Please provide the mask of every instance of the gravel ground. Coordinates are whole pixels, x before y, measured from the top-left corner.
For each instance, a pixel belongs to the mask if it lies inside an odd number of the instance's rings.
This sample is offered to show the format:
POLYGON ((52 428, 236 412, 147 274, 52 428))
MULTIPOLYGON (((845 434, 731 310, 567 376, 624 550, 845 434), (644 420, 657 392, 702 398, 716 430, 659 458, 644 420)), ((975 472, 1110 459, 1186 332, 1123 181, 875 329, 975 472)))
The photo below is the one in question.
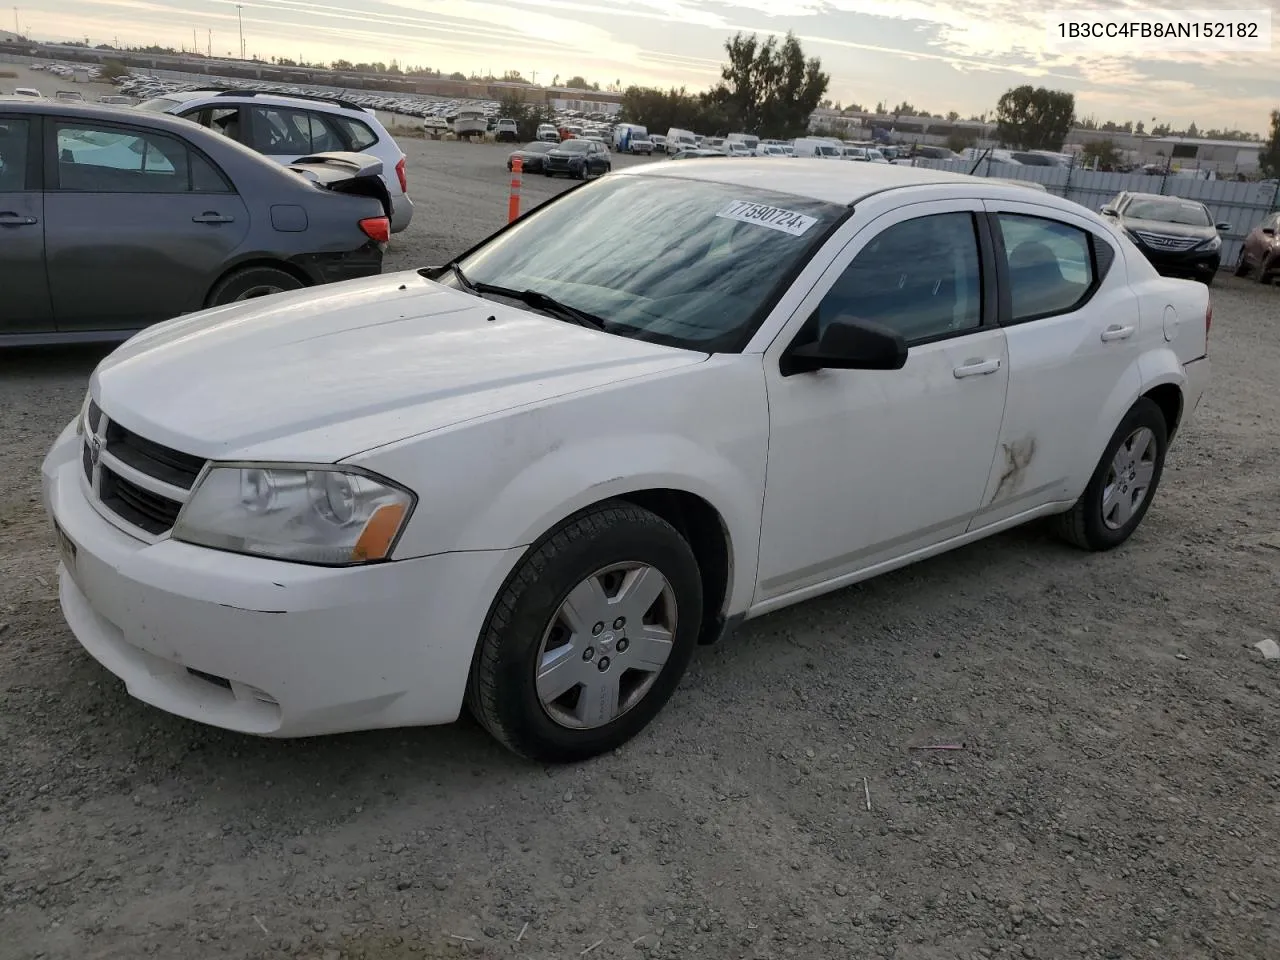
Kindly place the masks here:
MULTIPOLYGON (((38 503, 39 463, 56 430, 73 415, 99 351, 61 349, 0 355, 0 853, 0 958, 211 957, 399 960, 418 957, 655 958, 1258 958, 1280 957, 1280 769, 1277 765, 1279 661, 1266 663, 1250 645, 1280 627, 1280 445, 1273 382, 1280 365, 1280 293, 1228 279, 1215 292, 1215 381, 1203 408, 1176 445, 1156 505, 1130 545, 1104 557, 1071 551, 1032 526, 749 624, 731 644, 701 650, 681 688, 653 727, 619 752, 574 768, 541 769, 506 755, 473 724, 284 742, 245 738, 181 721, 134 701, 79 648, 58 614, 53 541, 38 503), (911 752, 925 743, 964 743, 960 752, 911 752)), ((393 244, 390 268, 440 261, 504 221, 503 148, 408 141, 418 218, 393 244)), ((535 176, 525 188, 532 199, 566 187, 535 176)))

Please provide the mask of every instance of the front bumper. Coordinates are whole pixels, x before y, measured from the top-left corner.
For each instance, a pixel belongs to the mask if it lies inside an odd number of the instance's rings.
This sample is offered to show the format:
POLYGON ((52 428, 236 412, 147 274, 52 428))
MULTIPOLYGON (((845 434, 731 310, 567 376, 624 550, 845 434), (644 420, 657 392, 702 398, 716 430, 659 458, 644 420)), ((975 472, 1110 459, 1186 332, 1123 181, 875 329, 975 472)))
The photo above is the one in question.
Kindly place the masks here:
POLYGON ((130 695, 178 716, 240 732, 273 737, 291 737, 376 728, 447 723, 458 717, 476 641, 492 599, 522 550, 453 553, 348 569, 321 568, 225 553, 165 539, 151 545, 134 539, 105 520, 89 500, 79 463, 79 439, 70 425, 51 449, 42 469, 45 509, 70 545, 59 568, 61 606, 67 623, 84 648, 108 670, 123 680, 130 695))
POLYGON ((1162 252, 1140 245, 1139 249, 1160 274, 1167 276, 1186 278, 1202 278, 1214 276, 1221 264, 1221 248, 1211 252, 1194 250, 1177 253, 1162 252))

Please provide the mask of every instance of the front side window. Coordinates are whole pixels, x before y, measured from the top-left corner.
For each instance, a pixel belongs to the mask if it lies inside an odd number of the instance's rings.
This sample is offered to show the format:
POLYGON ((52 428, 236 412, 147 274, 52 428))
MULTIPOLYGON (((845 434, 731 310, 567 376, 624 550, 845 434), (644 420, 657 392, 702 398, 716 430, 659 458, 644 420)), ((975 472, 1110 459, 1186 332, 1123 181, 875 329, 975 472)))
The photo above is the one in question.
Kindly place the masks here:
POLYGON ((1079 306, 1091 291, 1095 274, 1087 231, 1055 220, 1037 217, 1001 214, 998 221, 1008 263, 1013 322, 1071 311, 1079 306))
POLYGON ((563 195, 470 254, 460 264, 468 279, 518 290, 535 290, 604 319, 609 332, 709 352, 741 349, 790 271, 808 259, 830 227, 847 212, 843 206, 754 188, 671 177, 625 176, 605 179, 563 195))
POLYGON ((818 309, 818 336, 834 320, 868 322, 897 332, 910 344, 974 330, 982 323, 982 278, 978 242, 972 213, 958 212, 913 218, 887 227, 862 248, 822 300, 818 309))
POLYGON ((28 120, 20 118, 0 118, 0 193, 18 192, 25 189, 26 184, 29 150, 30 124, 28 120))
POLYGON ((58 122, 55 130, 58 179, 58 189, 84 192, 173 193, 187 192, 191 189, 189 152, 184 143, 164 134, 120 127, 97 127, 85 124, 58 122))

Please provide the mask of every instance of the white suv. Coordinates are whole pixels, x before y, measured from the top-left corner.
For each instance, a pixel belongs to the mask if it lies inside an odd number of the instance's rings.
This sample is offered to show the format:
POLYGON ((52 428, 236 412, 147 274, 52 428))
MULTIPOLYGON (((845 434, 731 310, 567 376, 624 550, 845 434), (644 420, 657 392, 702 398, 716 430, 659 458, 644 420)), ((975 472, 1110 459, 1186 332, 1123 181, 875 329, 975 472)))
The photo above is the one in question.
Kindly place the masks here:
POLYGON ((391 201, 391 230, 398 233, 408 227, 413 215, 413 205, 407 191, 406 158, 401 149, 373 112, 353 102, 240 90, 226 91, 206 90, 170 92, 138 104, 139 109, 178 115, 223 133, 285 166, 309 154, 334 151, 351 151, 371 154, 383 161, 383 176, 391 201))

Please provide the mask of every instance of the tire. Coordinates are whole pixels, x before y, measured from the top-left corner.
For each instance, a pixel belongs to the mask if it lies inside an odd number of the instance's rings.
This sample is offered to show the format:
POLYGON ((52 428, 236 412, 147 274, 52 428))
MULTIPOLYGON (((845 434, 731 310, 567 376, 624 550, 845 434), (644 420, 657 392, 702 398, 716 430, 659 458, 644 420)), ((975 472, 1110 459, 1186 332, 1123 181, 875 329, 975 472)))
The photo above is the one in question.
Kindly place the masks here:
POLYGON ((1244 248, 1242 243, 1233 272, 1234 277, 1244 277, 1251 271, 1246 257, 1244 248))
POLYGON ((1104 551, 1117 547, 1126 541, 1139 526, 1157 491, 1162 474, 1168 443, 1168 427, 1160 409, 1150 398, 1142 397, 1132 406, 1112 436, 1084 492, 1071 510, 1055 518, 1059 535, 1069 542, 1085 550, 1104 551), (1134 446, 1145 446, 1144 430, 1150 434, 1149 460, 1146 456, 1133 466, 1138 476, 1122 484, 1120 490, 1113 493, 1117 507, 1106 510, 1104 499, 1111 487, 1118 456, 1135 437, 1140 439, 1134 446), (1141 500, 1135 504, 1133 500, 1139 487, 1143 472, 1147 474, 1147 482, 1141 500), (1127 493, 1130 510, 1126 519, 1124 507, 1127 493), (1140 462, 1150 463, 1146 471, 1141 469, 1140 462))
POLYGON ((1214 283, 1216 277, 1216 273, 1212 273, 1205 277, 1202 281, 1206 287, 1212 287, 1214 283))
POLYGON ((644 729, 671 697, 695 650, 701 620, 702 580, 691 548, 675 527, 648 511, 616 499, 590 508, 569 518, 534 545, 514 570, 499 593, 480 638, 468 685, 467 704, 472 714, 502 745, 531 760, 553 763, 578 762, 619 747, 644 729), (631 610, 641 610, 649 593, 659 588, 653 601, 627 625, 606 620, 625 606, 601 614, 591 599, 623 596, 638 583, 646 587, 631 610), (631 632, 637 618, 655 613, 671 640, 643 640, 631 632), (607 579, 622 574, 603 572, 623 564, 639 565, 645 574, 611 595, 607 579), (649 653, 656 670, 628 669, 626 657, 649 653), (537 677, 538 665, 550 662, 569 673, 547 675, 540 695, 537 677), (579 613, 566 615, 572 593, 580 595, 579 613), (605 694, 616 689, 619 699, 609 706, 605 694), (608 675, 615 662, 624 664, 620 673, 608 675), (574 618, 582 621, 579 631, 568 626, 574 618), (586 586, 593 582, 604 586, 597 591, 586 586), (594 671, 584 663, 605 666, 594 671))
POLYGON ((263 266, 254 266, 235 271, 220 280, 211 291, 207 299, 207 306, 219 306, 234 302, 302 288, 304 284, 293 275, 279 268, 263 266))

